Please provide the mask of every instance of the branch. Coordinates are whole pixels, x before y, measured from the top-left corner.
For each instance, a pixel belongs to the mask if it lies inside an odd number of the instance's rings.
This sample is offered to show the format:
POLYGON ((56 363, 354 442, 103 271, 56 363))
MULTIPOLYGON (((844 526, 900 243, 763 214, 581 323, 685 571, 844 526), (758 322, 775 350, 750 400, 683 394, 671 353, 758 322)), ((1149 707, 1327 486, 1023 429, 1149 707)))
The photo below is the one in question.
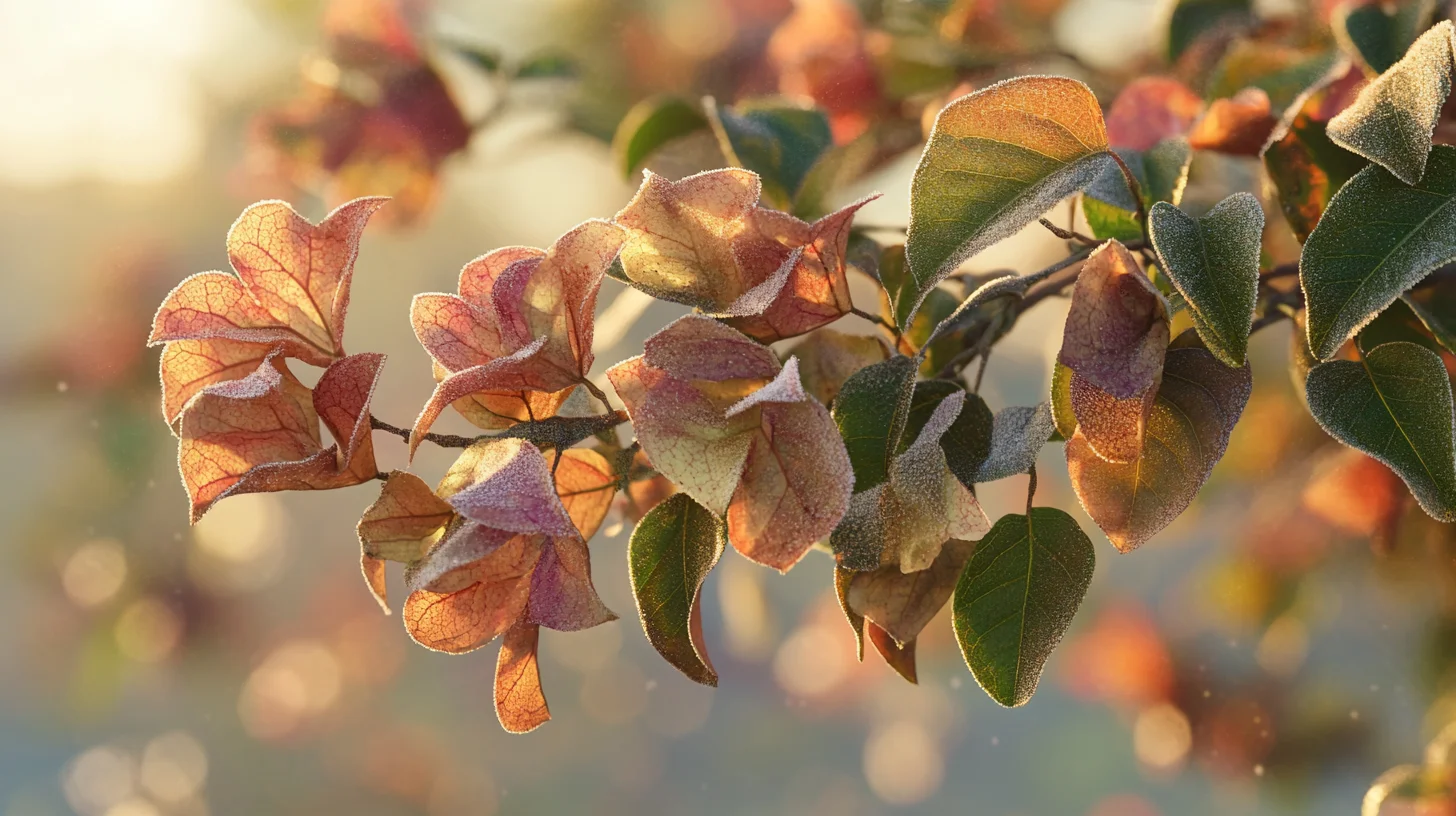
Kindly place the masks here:
POLYGON ((1137 208, 1136 213, 1141 226, 1144 243, 1150 243, 1147 215, 1143 199, 1140 185, 1136 178, 1121 156, 1112 150, 1107 152, 1114 160, 1120 168, 1129 191, 1136 203, 1137 208))
POLYGON ((880 326, 890 332, 894 337, 897 342, 901 339, 902 334, 898 327, 879 316, 864 311, 856 307, 851 307, 850 313, 856 316, 880 326))
POLYGON ((1057 237, 1063 240, 1074 241, 1085 245, 1094 246, 1100 245, 1102 242, 1093 237, 1082 234, 1071 229, 1064 229, 1057 226, 1045 218, 1040 218, 1039 223, 1057 237))
MULTIPOLYGON (((467 448, 475 442, 476 438, 453 435, 426 433, 422 438, 438 446, 448 448, 467 448)), ((406 442, 410 442, 411 430, 392 425, 370 414, 371 429, 384 431, 399 437, 406 442)))
MULTIPOLYGON (((496 434, 485 434, 473 437, 431 433, 424 434, 423 439, 443 448, 467 448, 477 442, 490 439, 523 438, 540 447, 565 449, 597 433, 630 420, 626 411, 616 410, 605 414, 582 417, 557 417, 518 423, 496 434)), ((371 428, 392 433, 408 443, 411 431, 385 422, 371 415, 371 428)))

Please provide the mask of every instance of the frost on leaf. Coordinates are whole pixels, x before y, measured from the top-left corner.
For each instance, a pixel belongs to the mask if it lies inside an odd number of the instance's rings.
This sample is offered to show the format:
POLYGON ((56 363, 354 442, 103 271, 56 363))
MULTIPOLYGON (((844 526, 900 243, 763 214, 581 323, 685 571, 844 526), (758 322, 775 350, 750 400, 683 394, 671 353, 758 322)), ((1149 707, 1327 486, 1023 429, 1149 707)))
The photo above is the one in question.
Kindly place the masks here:
POLYGON ((517 625, 531 624, 564 631, 589 628, 616 618, 599 600, 591 580, 589 551, 553 482, 550 464, 536 447, 516 438, 482 442, 469 448, 438 488, 459 517, 423 558, 410 564, 405 581, 411 592, 404 609, 405 626, 413 638, 430 649, 455 653, 473 650, 517 625))
POLYGON ((1358 59, 1374 76, 1383 73, 1401 59, 1412 44, 1428 26, 1435 11, 1435 0, 1413 0, 1392 8, 1379 4, 1346 3, 1336 10, 1331 26, 1338 42, 1347 53, 1358 59))
POLYGON ((343 205, 315 226, 282 201, 264 201, 248 207, 229 230, 227 251, 235 273, 203 272, 185 279, 167 295, 154 318, 148 345, 168 344, 162 355, 161 376, 164 416, 172 424, 188 400, 206 386, 247 376, 275 349, 313 365, 326 366, 344 356, 342 340, 352 275, 360 237, 369 217, 388 200, 383 198, 360 198, 343 205))
POLYGON ((1149 150, 1162 140, 1184 135, 1204 110, 1204 100, 1180 81, 1168 77, 1146 76, 1136 78, 1123 87, 1107 111, 1106 126, 1108 142, 1112 147, 1141 151, 1149 150))
POLYGON ((831 532, 845 511, 853 481, 848 455, 828 411, 802 388, 795 359, 782 366, 771 350, 724 324, 699 315, 678 319, 646 342, 644 355, 617 364, 607 374, 631 416, 638 441, 657 469, 696 501, 727 522, 729 542, 749 559, 783 571, 794 565, 813 543, 831 532))
POLYGON ((654 647, 670 663, 692 681, 716 687, 718 678, 704 644, 701 617, 701 586, 724 552, 726 540, 724 525, 711 513, 686 494, 678 493, 650 510, 633 531, 627 551, 632 587, 643 629, 654 647))
POLYGON ((912 181, 910 218, 905 255, 915 291, 898 310, 902 328, 908 326, 916 308, 932 289, 966 259, 1026 226, 1063 198, 1087 186, 1109 163, 1107 135, 1099 105, 1089 88, 1073 79, 1031 76, 1007 80, 956 100, 941 111, 912 181))
POLYGON ((416 434, 425 433, 445 407, 452 404, 466 419, 485 429, 499 429, 521 421, 552 417, 573 388, 591 369, 595 304, 603 277, 627 238, 624 230, 605 221, 590 220, 565 233, 546 251, 516 246, 498 249, 467 264, 459 275, 459 294, 417 294, 411 308, 411 322, 418 339, 433 359, 440 383, 416 423, 416 434))
POLYGON ((727 169, 706 172, 674 182, 648 172, 636 196, 615 218, 631 235, 622 252, 622 271, 634 285, 659 298, 693 306, 723 318, 746 334, 767 342, 800 335, 840 318, 851 309, 845 254, 854 214, 873 198, 865 198, 809 224, 787 214, 757 206, 760 188, 758 176, 747 170, 727 169))
POLYGON ((840 333, 829 328, 815 332, 789 349, 788 353, 798 359, 801 378, 806 391, 824 405, 830 405, 838 395, 844 383, 855 373, 863 368, 889 359, 890 351, 883 340, 871 335, 855 335, 840 333))
POLYGON ((1093 545, 1071 516, 1054 508, 1031 508, 1029 515, 1004 515, 979 543, 954 588, 952 622, 961 653, 979 684, 999 704, 1010 708, 1026 703, 1036 690, 1044 665, 1069 626, 1089 586, 1096 560, 1093 545))
POLYGON ((871 571, 850 573, 847 595, 848 606, 857 614, 879 626, 897 643, 903 645, 915 640, 950 598, 962 570, 975 548, 974 541, 952 540, 946 543, 939 554, 925 570, 908 573, 902 572, 897 565, 887 565, 871 571))
POLYGON ((1412 44, 1403 58, 1367 85, 1352 105, 1329 121, 1327 133, 1335 143, 1380 165, 1406 184, 1414 185, 1422 181, 1432 146, 1432 135, 1451 87, 1451 79, 1456 60, 1453 23, 1447 19, 1429 29, 1412 44))
POLYGON ((1244 365, 1258 288, 1260 249, 1265 217, 1257 199, 1249 193, 1237 193, 1219 203, 1202 218, 1196 220, 1169 204, 1159 203, 1149 212, 1149 229, 1155 249, 1170 280, 1188 304, 1200 337, 1214 354, 1226 364, 1235 367, 1244 365))
POLYGON ((494 687, 494 703, 499 722, 507 732, 517 734, 529 732, 550 720, 551 716, 541 683, 538 654, 539 626, 531 624, 520 624, 506 631, 498 656, 494 687))
POLYGON ((853 496, 843 520, 829 542, 841 566, 858 571, 874 570, 883 565, 895 565, 905 573, 922 571, 933 563, 946 541, 953 539, 973 539, 989 529, 989 521, 973 493, 950 471, 940 440, 964 408, 965 392, 957 391, 941 400, 913 443, 891 461, 887 480, 853 496))
POLYGON ((1403 293, 1456 256, 1456 147, 1439 146, 1433 150, 1423 178, 1414 186, 1407 185, 1379 166, 1369 166, 1355 175, 1332 200, 1304 246, 1300 260, 1300 277, 1308 309, 1307 336, 1310 349, 1319 360, 1332 358, 1344 342, 1403 293))
POLYGON ((1456 272, 1444 271, 1435 272, 1419 285, 1401 296, 1442 347, 1456 354, 1456 272))
POLYGON ((180 471, 188 493, 194 523, 218 500, 235 494, 289 490, 330 489, 358 484, 374 478, 376 470, 370 433, 369 404, 384 358, 381 354, 363 354, 346 357, 330 366, 312 392, 300 383, 285 366, 283 357, 276 351, 248 377, 207 386, 189 402, 177 420, 180 471), (319 419, 327 425, 336 443, 325 449, 321 442, 319 419))
POLYGON ((1169 336, 1169 317, 1163 298, 1139 267, 1132 255, 1117 241, 1108 241, 1088 258, 1075 284, 1058 361, 1070 369, 1071 405, 1085 440, 1099 455, 1111 462, 1133 462, 1141 449, 1144 430, 1158 384, 1169 336))
MULTIPOLYGON (((1248 399, 1253 381, 1247 364, 1235 370, 1218 361, 1209 351, 1198 347, 1177 347, 1168 349, 1162 379, 1147 423, 1145 437, 1135 462, 1110 463, 1093 451, 1081 427, 1065 447, 1071 483, 1083 507, 1118 549, 1125 552, 1136 548, 1172 522, 1192 501, 1227 448, 1229 436, 1248 399)), ((1179 340, 1190 339, 1187 331, 1179 340)))
POLYGON ((385 612, 389 613, 385 581, 385 561, 411 563, 422 557, 443 532, 455 516, 453 508, 435 495, 419 477, 403 471, 392 471, 383 485, 380 496, 364 513, 356 527, 361 546, 361 568, 368 587, 385 612))
POLYGON ((1050 402, 1033 406, 1015 406, 1004 408, 995 414, 992 422, 990 454, 976 472, 975 483, 989 482, 1028 472, 1035 463, 1039 453, 1056 428, 1050 402))
POLYGON ((1456 419, 1449 378, 1438 354, 1412 343, 1396 342, 1380 345, 1365 354, 1362 361, 1338 360, 1314 366, 1306 380, 1306 394, 1311 414, 1335 438, 1385 464, 1403 479, 1422 508, 1435 519, 1448 522, 1456 519, 1456 433, 1452 430, 1456 419))
POLYGON ((1257 156, 1277 124, 1267 92, 1258 88, 1246 88, 1229 98, 1216 99, 1188 134, 1189 144, 1195 149, 1238 155, 1257 156))

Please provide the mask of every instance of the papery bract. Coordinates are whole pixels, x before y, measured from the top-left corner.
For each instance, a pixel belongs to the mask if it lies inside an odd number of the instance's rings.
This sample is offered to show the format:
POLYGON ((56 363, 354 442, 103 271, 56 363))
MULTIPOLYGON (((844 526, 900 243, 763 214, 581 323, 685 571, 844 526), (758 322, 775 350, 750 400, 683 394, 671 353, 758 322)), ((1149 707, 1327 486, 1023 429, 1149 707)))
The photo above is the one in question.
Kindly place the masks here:
POLYGON ((813 543, 833 531, 847 505, 853 482, 847 454, 828 412, 800 386, 796 360, 782 367, 772 351, 727 326, 705 317, 685 316, 647 341, 645 354, 614 366, 607 374, 632 417, 637 438, 656 468, 714 514, 727 519, 730 543, 750 559, 783 571, 793 566, 813 543), (799 467, 797 463, 814 462, 814 468, 799 467))

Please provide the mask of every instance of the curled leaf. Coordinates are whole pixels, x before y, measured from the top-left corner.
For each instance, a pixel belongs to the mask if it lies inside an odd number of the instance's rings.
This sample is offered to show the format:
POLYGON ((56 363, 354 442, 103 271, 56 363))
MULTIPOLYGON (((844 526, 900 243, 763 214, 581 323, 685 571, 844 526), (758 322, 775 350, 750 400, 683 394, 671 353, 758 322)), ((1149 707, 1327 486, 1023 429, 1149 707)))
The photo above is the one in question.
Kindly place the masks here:
POLYGON ((865 621, 865 631, 869 640, 891 668, 904 679, 913 684, 918 684, 918 675, 915 656, 916 652, 916 643, 913 639, 903 644, 898 643, 881 627, 870 621, 865 621))
POLYGON ((939 554, 925 570, 908 573, 902 572, 897 565, 890 565, 866 572, 851 572, 847 596, 849 607, 867 620, 876 624, 900 645, 914 641, 950 598, 960 574, 975 548, 975 542, 954 540, 946 543, 939 554))
POLYGON ((1139 455, 1130 463, 1111 463, 1093 451, 1081 426, 1065 448, 1071 482, 1083 507, 1118 549, 1125 552, 1136 548, 1169 524, 1188 507, 1226 449, 1229 437, 1249 397, 1252 381, 1248 365, 1233 370, 1200 347, 1170 348, 1139 455))
POLYGON ((1084 437, 1094 450, 1109 461, 1126 462, 1135 460, 1141 447, 1144 429, 1159 378, 1169 337, 1169 317, 1163 298, 1122 244, 1110 240, 1088 258, 1075 284, 1058 361, 1071 369, 1071 405, 1084 437))
POLYGON ((989 528, 989 522, 974 495, 949 469, 940 441, 963 409, 966 395, 960 390, 942 399, 914 442, 891 461, 887 480, 853 496, 844 517, 829 541, 841 567, 865 572, 892 563, 907 573, 924 570, 936 559, 948 539, 973 539, 989 528))
POLYGON ((843 516, 853 482, 848 456, 827 410, 802 389, 795 359, 782 367, 771 351, 731 328, 706 317, 687 316, 668 326, 648 341, 643 356, 624 361, 608 371, 608 377, 630 413, 639 442, 657 469, 715 515, 726 518, 730 543, 749 559, 784 571, 797 562, 813 543, 828 534, 843 516), (794 467, 791 462, 818 462, 815 468, 794 467))
POLYGON ((708 574, 722 555, 726 542, 726 529, 720 521, 686 494, 679 493, 668 498, 648 512, 633 531, 628 547, 628 557, 633 591, 643 628, 652 644, 665 659, 691 680, 715 687, 718 679, 703 642, 701 623, 701 587, 708 574))

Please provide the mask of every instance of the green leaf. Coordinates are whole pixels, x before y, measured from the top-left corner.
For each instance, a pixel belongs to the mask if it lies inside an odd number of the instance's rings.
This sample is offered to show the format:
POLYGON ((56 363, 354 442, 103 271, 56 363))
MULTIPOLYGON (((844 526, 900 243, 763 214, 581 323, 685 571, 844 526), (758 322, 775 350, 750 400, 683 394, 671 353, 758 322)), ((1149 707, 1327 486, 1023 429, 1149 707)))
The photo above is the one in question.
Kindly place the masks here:
POLYGON ((1111 162, 1101 110, 1088 87, 1074 80, 1054 77, 1023 77, 999 83, 956 100, 941 111, 911 182, 911 211, 905 254, 915 295, 896 305, 901 327, 907 326, 920 301, 963 261, 1036 220, 1059 200, 1086 187, 1111 162))
POLYGON ((471 44, 450 42, 445 44, 449 49, 486 73, 494 73, 499 70, 502 64, 502 56, 497 49, 471 44))
MULTIPOLYGON (((940 446, 952 473, 967 487, 973 487, 979 469, 991 452, 993 416, 985 401, 976 394, 967 393, 961 410, 950 427, 940 438, 940 446)), ((928 380, 915 383, 910 409, 897 453, 903 452, 918 436, 940 402, 949 395, 963 389, 955 383, 947 380, 928 380)))
POLYGON ((1166 354, 1162 378, 1146 428, 1141 451, 1135 462, 1109 463, 1095 453, 1079 430, 1066 446, 1069 475, 1082 506, 1118 549, 1125 552, 1136 548, 1163 529, 1188 507, 1225 451, 1231 433, 1250 395, 1252 380, 1248 365, 1232 370, 1203 348, 1179 347, 1186 331, 1166 354))
POLYGON ((1433 335, 1439 344, 1449 351, 1456 353, 1456 271, 1438 271, 1430 276, 1420 285, 1403 295, 1405 301, 1433 335))
POLYGON ((831 413, 845 442, 854 473, 854 492, 863 492, 884 481, 887 476, 889 464, 898 448, 910 413, 917 363, 912 357, 896 356, 882 362, 860 369, 845 382, 834 402, 831 413))
POLYGON ((1265 92, 1274 111, 1284 111, 1302 94, 1329 74, 1342 61, 1338 50, 1326 49, 1312 52, 1277 47, 1270 49, 1265 43, 1245 38, 1236 42, 1216 67, 1206 92, 1208 99, 1232 98, 1247 88, 1256 88, 1265 92))
POLYGON ((1263 164, 1275 188, 1281 210, 1300 243, 1305 242, 1334 195, 1347 181, 1368 164, 1366 159, 1335 144, 1326 134, 1326 123, 1318 117, 1330 94, 1342 92, 1337 84, 1330 84, 1310 91, 1292 106, 1292 114, 1276 128, 1262 155, 1263 164))
MULTIPOLYGON (((926 376, 934 376, 963 346, 953 334, 947 332, 935 337, 937 327, 950 318, 959 305, 956 297, 944 289, 936 288, 929 292, 903 335, 904 340, 917 349, 924 349, 922 370, 926 376)), ((907 293, 912 300, 915 295, 907 293)))
POLYGON ((1198 333, 1211 352, 1227 365, 1237 367, 1244 365, 1257 296, 1261 239, 1265 219, 1257 198, 1248 193, 1236 193, 1218 204, 1204 217, 1196 220, 1170 204, 1158 202, 1149 213, 1150 236, 1167 276, 1188 304, 1198 333))
MULTIPOLYGON (((1165 139, 1146 151, 1116 149, 1138 181, 1146 209, 1160 201, 1179 205, 1188 179, 1192 150, 1185 138, 1165 139)), ((1135 216, 1137 204, 1128 188, 1120 168, 1111 165, 1088 188, 1082 199, 1084 213, 1096 238, 1130 241, 1142 239, 1142 228, 1135 216)))
POLYGON ((1449 377, 1438 355, 1413 343, 1397 342, 1379 346, 1364 356, 1363 361, 1337 360, 1315 366, 1306 380, 1306 394, 1311 414, 1330 435, 1386 464, 1403 479, 1423 509, 1434 518, 1445 522, 1456 521, 1456 451, 1453 428, 1456 420, 1449 377))
POLYGON ((880 135, 872 128, 846 144, 829 146, 804 176, 794 201, 792 211, 795 216, 807 221, 813 221, 831 212, 830 199, 839 189, 864 175, 873 165, 879 153, 880 135))
POLYGON ((996 702, 1009 708, 1025 704, 1035 692, 1045 663, 1065 633, 1085 595, 1095 567, 1095 548, 1071 516, 1058 509, 1031 508, 1029 515, 1010 514, 1002 517, 979 543, 956 585, 952 603, 954 630, 964 659, 978 682, 996 702))
POLYGON ((657 505, 643 517, 631 535, 628 550, 631 584, 643 628, 653 646, 666 660, 690 679, 705 685, 716 686, 718 679, 702 643, 700 590, 703 582, 724 551, 726 542, 726 528, 710 511, 695 502, 685 493, 677 493, 657 505))
POLYGON ((1251 0, 1180 0, 1175 6, 1169 22, 1167 42, 1167 55, 1169 62, 1175 62, 1183 53, 1201 34, 1228 24, 1242 24, 1253 19, 1251 0))
POLYGON ((762 178, 764 196, 780 209, 789 209, 811 169, 833 142, 827 115, 817 108, 799 106, 776 100, 748 100, 728 109, 719 108, 708 99, 709 121, 713 123, 725 156, 735 165, 754 171, 762 178))
POLYGON ((1335 143, 1384 167, 1405 183, 1413 185, 1421 181, 1432 146, 1431 138, 1442 107, 1451 89, 1451 76, 1456 58, 1453 51, 1453 25, 1448 19, 1433 27, 1415 41, 1402 59, 1366 86, 1352 105, 1330 120, 1326 132, 1335 143))
POLYGON ((1425 325, 1404 300, 1398 299, 1360 330, 1355 339, 1358 349, 1363 353, 1368 353, 1379 346, 1394 342, 1414 343, 1436 353, 1440 352, 1440 346, 1425 325))
POLYGON ((632 107, 620 122, 613 140, 612 150, 625 177, 630 177, 643 166, 649 157, 666 144, 708 127, 708 121, 697 106, 677 97, 669 96, 658 96, 643 100, 632 107))
POLYGON ((1336 18, 1332 27, 1341 46, 1353 57, 1358 59, 1375 74, 1383 73, 1395 64, 1407 51, 1409 47, 1427 27, 1435 11, 1435 0, 1414 0, 1389 9, 1380 4, 1346 6, 1336 18))
POLYGON ((569 79, 577 77, 579 73, 579 67, 574 59, 564 54, 546 51, 538 53, 527 58, 517 65, 514 75, 519 79, 569 79))
POLYGON ((1408 186, 1380 166, 1371 166, 1359 172, 1337 193, 1304 246, 1300 261, 1300 275, 1308 310, 1308 339, 1311 351, 1322 361, 1334 357, 1340 346, 1366 322, 1435 269, 1456 257, 1456 148, 1443 146, 1433 149, 1424 178, 1416 186, 1408 186))

